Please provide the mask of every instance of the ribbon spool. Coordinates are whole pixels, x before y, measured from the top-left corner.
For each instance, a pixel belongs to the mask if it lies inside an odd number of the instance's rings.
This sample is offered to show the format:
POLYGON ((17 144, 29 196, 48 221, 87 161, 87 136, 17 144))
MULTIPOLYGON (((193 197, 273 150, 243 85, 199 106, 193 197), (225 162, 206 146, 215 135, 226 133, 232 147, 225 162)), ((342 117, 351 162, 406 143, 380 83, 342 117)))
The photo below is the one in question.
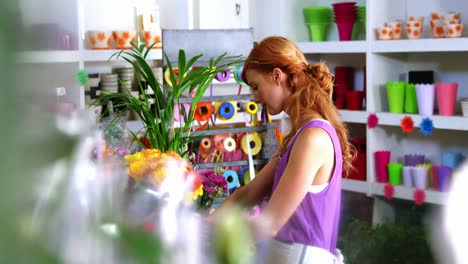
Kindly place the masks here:
POLYGON ((218 150, 220 152, 224 152, 225 150, 223 144, 223 140, 229 135, 225 134, 223 135, 219 134, 217 135, 215 135, 213 139, 214 141, 214 145, 217 151, 218 150))
MULTIPOLYGON (((251 179, 251 171, 248 169, 244 174, 242 178, 244 183, 244 185, 249 183, 251 179)), ((255 169, 254 173, 256 174, 257 171, 255 169)))
POLYGON ((175 120, 178 122, 183 122, 184 120, 184 112, 183 114, 182 105, 185 110, 185 116, 188 116, 190 108, 190 105, 185 103, 183 104, 178 104, 174 105, 174 109, 173 113, 174 119, 175 120))
POLYGON ((213 106, 211 102, 202 102, 198 103, 195 109, 194 118, 196 120, 200 122, 207 121, 208 121, 212 115, 214 111, 213 106))
POLYGON ((251 151, 252 156, 259 154, 262 148, 262 142, 260 136, 257 132, 253 132, 248 135, 249 140, 247 143, 247 137, 245 134, 241 139, 241 147, 244 153, 248 154, 248 145, 246 144, 249 144, 251 151))
POLYGON ((237 108, 235 104, 231 101, 227 101, 223 102, 220 102, 216 103, 215 108, 216 113, 218 118, 219 119, 223 121, 229 121, 235 117, 237 113, 237 108))
POLYGON ((211 151, 212 142, 211 141, 209 138, 205 137, 200 141, 199 148, 199 152, 198 150, 200 157, 201 157, 205 159, 206 158, 210 155, 211 151))
POLYGON ((226 180, 228 187, 228 189, 232 189, 237 187, 239 183, 239 179, 237 174, 235 171, 231 170, 226 170, 223 174, 223 176, 226 180))
POLYGON ((240 65, 236 67, 234 73, 234 78, 238 84, 239 84, 243 86, 248 86, 242 79, 241 74, 243 69, 243 65, 240 65))
POLYGON ((256 114, 258 110, 258 105, 254 102, 250 101, 248 102, 239 102, 238 104, 240 109, 245 112, 251 115, 252 115, 256 114))
POLYGON ((228 138, 223 139, 223 147, 225 151, 230 152, 234 152, 236 149, 237 145, 235 140, 231 137, 226 137, 228 138))
POLYGON ((225 71, 219 72, 216 74, 215 79, 219 81, 220 82, 224 82, 229 80, 230 79, 230 75, 231 75, 230 69, 226 69, 225 71))
MULTIPOLYGON (((244 181, 244 177, 245 173, 249 170, 249 167, 241 167, 243 168, 239 169, 238 174, 241 186, 242 185, 246 184, 245 183, 244 181)), ((250 177, 249 178, 250 180, 250 177)))

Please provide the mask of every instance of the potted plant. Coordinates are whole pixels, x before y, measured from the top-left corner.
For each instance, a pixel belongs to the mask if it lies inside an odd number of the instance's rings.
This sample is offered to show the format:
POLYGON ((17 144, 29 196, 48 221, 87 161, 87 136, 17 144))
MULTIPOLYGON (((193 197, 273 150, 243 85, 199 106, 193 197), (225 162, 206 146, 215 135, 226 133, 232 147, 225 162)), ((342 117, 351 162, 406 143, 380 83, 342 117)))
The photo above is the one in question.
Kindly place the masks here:
POLYGON ((179 51, 177 68, 173 67, 168 57, 164 54, 171 87, 164 85, 158 81, 146 59, 153 46, 146 48, 145 44, 139 44, 132 43, 132 50, 123 50, 112 55, 109 60, 116 58, 121 58, 131 64, 134 69, 141 93, 141 99, 132 95, 127 87, 125 93, 113 93, 103 92, 99 98, 95 101, 93 105, 103 105, 112 100, 114 108, 122 109, 117 116, 121 117, 127 109, 133 109, 142 121, 146 142, 143 142, 136 134, 132 134, 142 147, 157 149, 163 153, 170 151, 178 153, 184 159, 188 152, 188 144, 197 138, 189 136, 193 125, 195 108, 218 72, 225 72, 228 68, 241 63, 241 56, 228 56, 223 54, 216 58, 211 58, 207 66, 192 67, 204 55, 200 54, 187 59, 184 50, 179 51), (183 120, 177 128, 174 124, 174 108, 180 106, 180 99, 188 94, 192 95, 190 108, 180 107, 180 114, 183 120), (142 83, 148 86, 154 93, 154 110, 151 106, 150 97, 142 83))

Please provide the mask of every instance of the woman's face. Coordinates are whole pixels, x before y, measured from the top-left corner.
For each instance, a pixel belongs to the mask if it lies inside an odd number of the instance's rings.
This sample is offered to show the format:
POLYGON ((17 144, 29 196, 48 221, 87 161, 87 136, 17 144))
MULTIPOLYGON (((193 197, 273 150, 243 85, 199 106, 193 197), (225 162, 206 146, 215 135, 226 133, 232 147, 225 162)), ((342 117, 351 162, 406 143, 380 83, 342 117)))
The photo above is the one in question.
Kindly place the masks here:
POLYGON ((276 68, 271 72, 266 74, 256 70, 252 69, 248 69, 245 74, 247 82, 251 89, 255 102, 261 104, 263 108, 266 108, 271 115, 276 115, 282 112, 289 96, 291 93, 286 84, 286 75, 280 69, 276 68))

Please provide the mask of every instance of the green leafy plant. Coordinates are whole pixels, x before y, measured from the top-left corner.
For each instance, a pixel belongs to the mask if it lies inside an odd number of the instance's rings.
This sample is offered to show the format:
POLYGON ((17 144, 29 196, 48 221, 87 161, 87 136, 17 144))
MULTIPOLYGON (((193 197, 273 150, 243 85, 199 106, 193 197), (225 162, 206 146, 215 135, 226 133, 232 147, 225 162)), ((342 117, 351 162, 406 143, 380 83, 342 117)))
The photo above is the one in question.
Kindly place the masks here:
MULTIPOLYGON (((177 72, 165 53, 164 55, 172 87, 159 83, 146 59, 153 46, 146 48, 144 44, 139 44, 132 43, 132 50, 123 50, 112 55, 109 60, 113 58, 122 58, 133 66, 139 86, 142 99, 132 95, 128 89, 123 93, 111 93, 105 92, 95 101, 93 105, 102 105, 112 100, 114 108, 123 110, 117 116, 121 117, 126 110, 133 109, 138 115, 143 123, 145 135, 151 148, 159 149, 163 152, 172 151, 177 152, 182 158, 188 154, 188 144, 197 139, 189 135, 192 130, 196 106, 217 74, 225 71, 230 67, 238 64, 242 61, 240 56, 228 56, 223 54, 216 58, 211 58, 207 66, 194 67, 203 54, 187 59, 184 49, 179 51, 177 68, 177 72), (180 114, 184 120, 179 127, 174 127, 174 106, 180 105, 180 98, 192 95, 188 113, 184 107, 180 107, 180 114), (151 107, 151 97, 146 92, 146 88, 142 84, 142 80, 154 93, 154 108, 151 107)), ((140 144, 144 145, 137 135, 133 134, 140 144)))
POLYGON ((411 210, 408 214, 402 216, 394 223, 383 223, 374 226, 365 221, 355 219, 348 223, 340 235, 338 243, 338 248, 340 248, 345 258, 345 263, 354 264, 354 263, 365 264, 382 263, 380 264, 393 263, 435 263, 434 257, 431 251, 430 245, 427 239, 426 227, 417 221, 416 218, 421 218, 421 216, 416 216, 411 210))

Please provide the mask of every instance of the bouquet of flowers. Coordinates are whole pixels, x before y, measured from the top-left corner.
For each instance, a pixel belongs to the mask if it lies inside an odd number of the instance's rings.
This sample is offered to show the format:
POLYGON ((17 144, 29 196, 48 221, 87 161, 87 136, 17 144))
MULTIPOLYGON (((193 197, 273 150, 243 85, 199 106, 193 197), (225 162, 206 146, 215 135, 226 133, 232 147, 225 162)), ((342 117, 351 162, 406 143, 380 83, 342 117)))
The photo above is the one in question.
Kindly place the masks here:
POLYGON ((178 182, 185 183, 189 183, 187 187, 189 187, 188 193, 189 193, 194 201, 197 197, 203 194, 203 187, 202 182, 197 171, 193 169, 189 163, 184 159, 180 157, 177 153, 170 151, 163 153, 159 150, 155 149, 147 149, 142 151, 124 156, 128 167, 128 173, 135 181, 148 180, 156 188, 162 188, 165 181, 168 177, 175 178, 178 182))
POLYGON ((204 210, 208 210, 214 206, 215 202, 218 198, 227 197, 228 193, 227 182, 225 178, 221 175, 216 174, 213 170, 204 170, 199 173, 200 175, 201 181, 203 185, 203 192, 198 201, 198 209, 204 210))

